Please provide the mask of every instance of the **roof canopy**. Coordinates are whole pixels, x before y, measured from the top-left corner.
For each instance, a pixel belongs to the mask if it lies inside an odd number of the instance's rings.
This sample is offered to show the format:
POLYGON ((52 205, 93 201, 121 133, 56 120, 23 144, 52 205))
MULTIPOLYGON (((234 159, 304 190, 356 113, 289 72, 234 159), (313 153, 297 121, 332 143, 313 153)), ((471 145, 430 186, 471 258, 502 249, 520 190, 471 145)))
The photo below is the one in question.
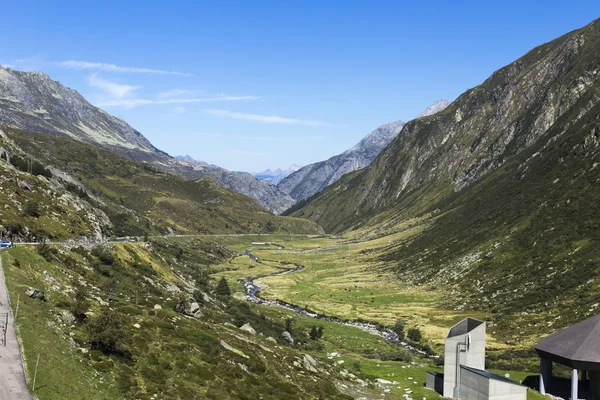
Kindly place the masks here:
POLYGON ((574 368, 589 370, 600 370, 600 314, 543 338, 536 346, 535 349, 540 357, 574 368))
POLYGON ((447 338, 456 337, 454 336, 464 335, 470 332, 474 329, 483 324, 485 322, 472 318, 467 318, 452 327, 449 331, 447 338))

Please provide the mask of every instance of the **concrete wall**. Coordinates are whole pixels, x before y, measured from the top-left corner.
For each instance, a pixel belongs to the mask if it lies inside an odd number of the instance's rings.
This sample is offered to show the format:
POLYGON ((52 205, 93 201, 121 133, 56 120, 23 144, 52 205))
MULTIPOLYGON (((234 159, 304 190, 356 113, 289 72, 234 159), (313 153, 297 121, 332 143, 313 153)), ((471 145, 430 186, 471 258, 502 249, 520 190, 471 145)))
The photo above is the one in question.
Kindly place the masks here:
POLYGON ((456 359, 457 343, 465 341, 465 334, 471 334, 471 345, 469 351, 460 355, 460 363, 473 368, 483 370, 485 366, 486 327, 484 322, 468 318, 451 328, 445 343, 444 387, 443 394, 444 397, 453 397, 456 378, 456 359))
POLYGON ((527 387, 520 385, 493 379, 473 372, 465 369, 461 369, 460 386, 460 400, 527 400, 527 387))
POLYGON ((443 374, 432 372, 427 371, 426 374, 426 388, 433 390, 440 394, 442 394, 443 390, 443 378, 444 378, 443 374))
POLYGON ((460 397, 461 400, 489 400, 490 379, 486 377, 461 368, 460 397))
POLYGON ((489 400, 527 400, 527 387, 515 384, 508 383, 491 379, 489 381, 489 400))

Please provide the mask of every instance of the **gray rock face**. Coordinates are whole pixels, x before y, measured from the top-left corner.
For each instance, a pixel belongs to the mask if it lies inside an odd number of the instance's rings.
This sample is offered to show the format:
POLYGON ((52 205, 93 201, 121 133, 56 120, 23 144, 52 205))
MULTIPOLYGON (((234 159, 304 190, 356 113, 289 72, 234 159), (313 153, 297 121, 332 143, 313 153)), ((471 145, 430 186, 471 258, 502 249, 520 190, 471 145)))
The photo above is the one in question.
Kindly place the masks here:
POLYGON ((193 179, 205 177, 211 177, 225 187, 252 198, 268 210, 276 214, 283 212, 294 204, 295 200, 291 197, 283 190, 276 186, 268 183, 245 172, 232 172, 219 167, 211 166, 194 162, 178 161, 179 164, 176 169, 180 174, 193 179))
POLYGON ((45 293, 43 291, 33 288, 29 288, 26 292, 26 293, 28 297, 43 301, 46 301, 45 297, 45 293))
POLYGON ((87 102, 77 91, 65 87, 42 72, 24 72, 13 70, 0 66, 0 125, 12 126, 25 130, 67 137, 104 148, 137 161, 143 161, 152 163, 162 170, 194 179, 209 176, 227 188, 252 198, 264 207, 275 213, 279 213, 288 208, 294 203, 293 199, 280 189, 247 173, 233 172, 185 157, 177 160, 155 147, 139 132, 124 121, 111 115, 87 102))
POLYGON ((282 334, 283 339, 290 344, 294 345, 294 340, 290 333, 287 331, 283 331, 282 334))
POLYGON ((284 179, 277 186, 297 201, 304 200, 340 179, 343 175, 369 165, 377 156, 400 132, 404 125, 404 121, 396 121, 379 127, 364 138, 355 146, 341 154, 322 162, 307 165, 284 179))
POLYGON ((247 332, 253 335, 256 335, 256 330, 248 323, 245 324, 239 328, 239 329, 247 332))
POLYGON ((158 151, 145 137, 122 120, 112 116, 87 102, 81 95, 74 90, 67 88, 40 72, 24 72, 12 70, 0 66, 0 124, 15 126, 25 130, 69 137, 91 144, 97 144, 120 152, 153 153, 158 151))
POLYGON ((75 320, 75 318, 71 311, 67 310, 60 310, 59 314, 62 321, 67 325, 71 325, 75 320))

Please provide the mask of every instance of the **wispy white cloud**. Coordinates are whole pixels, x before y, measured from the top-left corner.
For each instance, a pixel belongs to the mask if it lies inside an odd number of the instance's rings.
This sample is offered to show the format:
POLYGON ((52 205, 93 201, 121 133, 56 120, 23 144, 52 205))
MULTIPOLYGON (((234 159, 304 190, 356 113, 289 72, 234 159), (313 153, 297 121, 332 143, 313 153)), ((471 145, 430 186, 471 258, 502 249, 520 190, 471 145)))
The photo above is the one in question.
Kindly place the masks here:
POLYGON ((160 99, 179 98, 187 98, 200 95, 205 93, 197 90, 180 89, 176 89, 172 89, 161 92, 156 96, 160 99))
POLYGON ((99 102, 96 105, 100 107, 113 107, 132 108, 145 105, 176 104, 203 103, 229 101, 234 101, 257 100, 262 98, 258 96, 236 96, 222 94, 203 98, 177 98, 157 99, 129 98, 116 99, 99 102))
POLYGON ((265 123, 288 124, 306 125, 313 126, 327 125, 325 122, 313 120, 305 120, 293 118, 288 118, 277 116, 273 116, 253 114, 235 112, 219 109, 205 109, 204 112, 218 116, 236 119, 254 121, 265 123))
POLYGON ((178 106, 174 107, 174 113, 180 115, 185 113, 186 112, 186 108, 182 106, 178 106))
POLYGON ((169 75, 192 76, 192 74, 184 73, 176 71, 172 71, 157 69, 133 67, 121 66, 115 64, 94 62, 71 60, 56 62, 59 66, 67 68, 83 70, 91 70, 111 72, 134 73, 157 74, 169 75))
POLYGON ((99 77, 97 73, 93 73, 89 78, 89 82, 90 86, 97 88, 103 91, 116 98, 121 99, 129 95, 136 90, 141 88, 140 86, 136 86, 121 84, 111 81, 99 77))

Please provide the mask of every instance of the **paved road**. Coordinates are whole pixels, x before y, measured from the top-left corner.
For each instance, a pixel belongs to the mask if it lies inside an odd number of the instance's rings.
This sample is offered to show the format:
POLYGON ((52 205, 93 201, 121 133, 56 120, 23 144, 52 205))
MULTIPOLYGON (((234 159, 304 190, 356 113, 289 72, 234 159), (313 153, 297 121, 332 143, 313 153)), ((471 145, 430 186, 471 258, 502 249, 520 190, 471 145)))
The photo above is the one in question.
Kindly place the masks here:
MULTIPOLYGON (((7 291, 1 259, 0 260, 0 316, 4 317, 4 313, 8 313, 8 325, 6 335, 6 347, 0 343, 0 399, 5 400, 32 400, 26 382, 22 362, 20 355, 12 313, 9 306, 7 291)), ((3 332, 0 328, 0 334, 3 332)))

